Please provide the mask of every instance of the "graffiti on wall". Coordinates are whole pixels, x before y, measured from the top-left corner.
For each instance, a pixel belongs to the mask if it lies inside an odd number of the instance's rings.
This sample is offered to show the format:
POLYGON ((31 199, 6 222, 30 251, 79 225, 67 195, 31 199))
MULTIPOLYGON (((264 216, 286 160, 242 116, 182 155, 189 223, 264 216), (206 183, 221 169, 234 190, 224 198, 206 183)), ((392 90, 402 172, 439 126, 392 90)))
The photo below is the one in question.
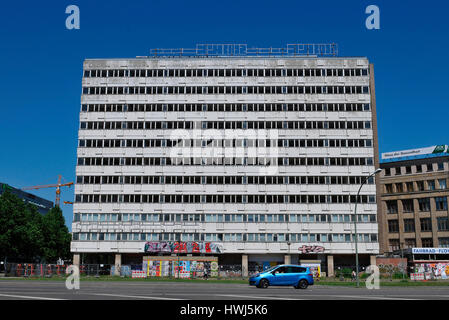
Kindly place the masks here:
POLYGON ((297 249, 301 252, 300 253, 306 254, 319 253, 323 253, 325 250, 325 248, 321 246, 310 246, 304 245, 300 247, 297 249))
POLYGON ((216 243, 204 242, 146 242, 144 249, 145 253, 149 252, 156 253, 162 252, 163 253, 222 253, 222 247, 216 243))

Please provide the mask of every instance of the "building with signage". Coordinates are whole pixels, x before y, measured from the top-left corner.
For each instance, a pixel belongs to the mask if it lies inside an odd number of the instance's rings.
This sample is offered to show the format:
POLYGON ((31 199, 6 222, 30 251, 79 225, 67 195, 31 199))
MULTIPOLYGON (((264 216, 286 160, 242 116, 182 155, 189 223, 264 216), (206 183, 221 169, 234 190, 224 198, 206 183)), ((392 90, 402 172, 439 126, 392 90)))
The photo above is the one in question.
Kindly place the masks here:
POLYGON ((45 214, 54 206, 53 202, 34 195, 30 193, 22 191, 22 190, 12 187, 7 184, 3 183, 0 182, 0 195, 7 191, 17 196, 22 199, 27 203, 31 204, 37 207, 39 213, 44 214, 45 214))
POLYGON ((448 198, 449 194, 449 150, 447 144, 425 148, 387 153, 382 154, 382 162, 380 166, 384 169, 380 176, 381 192, 381 200, 379 208, 379 240, 381 253, 397 253, 409 248, 449 248, 448 198))
MULTIPOLYGON (((334 265, 355 265, 354 225, 352 216, 359 186, 378 166, 374 69, 366 57, 337 57, 336 44, 324 45, 289 45, 285 48, 249 48, 245 45, 199 45, 194 49, 153 49, 150 56, 125 59, 88 59, 84 61, 76 174, 72 249, 75 263, 94 262, 101 258, 117 264, 141 260, 145 256, 170 255, 216 256, 220 265, 241 265, 244 275, 255 268, 280 263, 320 263, 323 271, 333 275, 334 265)), ((375 181, 371 178, 362 190, 357 213, 358 248, 361 263, 368 265, 379 251, 375 181)))

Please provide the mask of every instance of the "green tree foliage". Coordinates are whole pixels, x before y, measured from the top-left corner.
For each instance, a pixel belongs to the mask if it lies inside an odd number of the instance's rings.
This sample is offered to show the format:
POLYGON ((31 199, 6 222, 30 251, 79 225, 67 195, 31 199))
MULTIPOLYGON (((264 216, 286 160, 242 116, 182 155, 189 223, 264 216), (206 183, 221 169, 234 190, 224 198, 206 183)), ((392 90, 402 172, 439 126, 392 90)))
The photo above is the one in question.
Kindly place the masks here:
POLYGON ((29 262, 44 261, 50 263, 55 263, 58 258, 68 258, 70 255, 70 235, 59 207, 52 208, 46 215, 42 216, 37 210, 35 206, 27 204, 21 199, 8 192, 6 192, 0 196, 0 258, 4 260, 5 256, 9 262, 29 262))

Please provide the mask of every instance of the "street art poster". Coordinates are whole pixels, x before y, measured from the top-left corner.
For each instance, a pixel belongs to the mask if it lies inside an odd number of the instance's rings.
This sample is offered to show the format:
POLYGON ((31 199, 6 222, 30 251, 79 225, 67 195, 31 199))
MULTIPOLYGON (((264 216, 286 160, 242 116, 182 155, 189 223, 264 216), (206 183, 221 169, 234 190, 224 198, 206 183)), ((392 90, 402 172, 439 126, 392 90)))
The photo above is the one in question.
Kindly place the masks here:
POLYGON ((449 279, 449 262, 441 262, 439 263, 416 263, 414 267, 414 273, 424 273, 427 275, 425 276, 433 277, 439 279, 449 279))
POLYGON ((144 252, 147 253, 201 253, 222 253, 222 247, 216 243, 204 242, 145 242, 144 252))
POLYGON ((321 275, 320 271, 321 267, 322 266, 318 263, 301 263, 301 266, 308 267, 312 273, 314 278, 319 278, 321 275))

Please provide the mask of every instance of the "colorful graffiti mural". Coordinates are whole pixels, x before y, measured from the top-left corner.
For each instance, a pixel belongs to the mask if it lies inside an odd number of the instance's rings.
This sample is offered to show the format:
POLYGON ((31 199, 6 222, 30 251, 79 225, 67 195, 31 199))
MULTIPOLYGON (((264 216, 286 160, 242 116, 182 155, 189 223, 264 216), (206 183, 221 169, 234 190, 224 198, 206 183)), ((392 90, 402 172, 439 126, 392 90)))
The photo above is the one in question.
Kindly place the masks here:
POLYGON ((146 242, 144 249, 144 253, 160 253, 158 252, 167 253, 222 253, 222 247, 218 244, 207 242, 146 242))
POLYGON ((325 250, 325 248, 321 246, 311 246, 303 245, 303 246, 298 248, 299 252, 305 254, 319 253, 323 253, 325 250))

